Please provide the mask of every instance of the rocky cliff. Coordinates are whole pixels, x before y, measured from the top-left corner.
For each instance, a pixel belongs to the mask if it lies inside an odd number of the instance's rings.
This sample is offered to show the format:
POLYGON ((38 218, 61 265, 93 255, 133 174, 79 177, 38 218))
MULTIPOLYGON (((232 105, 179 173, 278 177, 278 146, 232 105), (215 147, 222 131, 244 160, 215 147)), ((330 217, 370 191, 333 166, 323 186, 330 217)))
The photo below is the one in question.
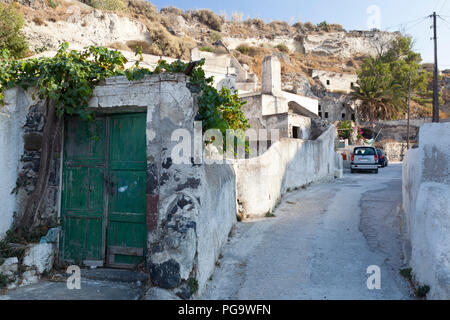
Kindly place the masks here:
MULTIPOLYGON (((298 22, 292 25, 279 21, 267 23, 260 19, 248 19, 244 21, 237 15, 228 20, 206 9, 184 11, 174 7, 169 7, 159 10, 149 2, 144 0, 16 0, 26 20, 24 31, 29 41, 31 50, 30 55, 56 50, 63 41, 69 42, 72 48, 80 49, 90 45, 99 45, 131 52, 140 46, 145 54, 190 60, 190 50, 197 45, 202 51, 215 52, 230 52, 246 68, 261 76, 261 64, 264 57, 269 54, 277 55, 281 62, 283 79, 283 89, 294 93, 320 98, 326 96, 342 106, 342 93, 335 92, 331 95, 339 95, 336 99, 327 94, 327 89, 321 81, 313 77, 314 70, 355 75, 361 64, 364 56, 374 55, 388 47, 391 41, 398 33, 375 31, 346 31, 340 25, 323 23, 318 25, 298 22)), ((447 77, 443 85, 446 109, 450 100, 447 77)), ((9 3, 15 0, 0 0, 9 3)))

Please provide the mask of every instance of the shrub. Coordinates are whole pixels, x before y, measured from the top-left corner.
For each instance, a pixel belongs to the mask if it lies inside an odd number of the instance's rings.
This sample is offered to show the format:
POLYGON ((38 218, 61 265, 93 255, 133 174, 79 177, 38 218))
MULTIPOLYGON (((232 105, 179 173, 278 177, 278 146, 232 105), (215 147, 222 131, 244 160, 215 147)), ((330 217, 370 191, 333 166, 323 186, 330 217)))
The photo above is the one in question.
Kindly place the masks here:
POLYGON ((151 44, 145 41, 137 40, 131 40, 126 42, 126 47, 127 47, 133 51, 135 52, 139 50, 136 49, 138 49, 142 50, 143 53, 149 53, 151 50, 151 44))
POLYGON ((178 8, 173 6, 168 6, 170 7, 165 7, 161 9, 161 13, 173 14, 178 16, 182 16, 184 12, 182 10, 178 8))
POLYGON ((1 273, 0 274, 0 289, 2 289, 6 287, 11 283, 15 280, 13 278, 8 276, 1 273))
POLYGON ((416 295, 421 298, 425 298, 429 292, 430 291, 430 287, 427 285, 422 285, 424 286, 419 286, 417 290, 416 291, 416 295))
POLYGON ((235 49, 238 51, 243 54, 248 55, 250 51, 250 47, 246 44, 242 44, 240 45, 235 49))
POLYGON ((297 22, 292 25, 294 28, 299 29, 303 27, 303 23, 299 21, 297 22))
POLYGON ((333 31, 345 31, 344 27, 342 25, 334 23, 335 24, 330 24, 330 29, 333 31))
POLYGON ((216 14, 210 10, 206 9, 199 9, 201 10, 196 10, 191 12, 191 16, 196 19, 201 23, 206 25, 212 29, 220 32, 223 24, 224 23, 224 19, 216 14))
POLYGON ((276 47, 279 51, 285 53, 289 53, 289 47, 288 49, 287 45, 283 44, 278 44, 276 47))
POLYGON ((316 26, 310 22, 306 22, 303 26, 305 30, 310 31, 314 31, 316 30, 316 26))
POLYGON ((59 6, 59 2, 57 1, 48 0, 48 4, 54 9, 58 7, 59 6))
POLYGON ((275 21, 270 22, 269 25, 270 26, 274 29, 277 30, 289 28, 289 24, 287 22, 275 20, 275 21))
POLYGON ((37 16, 35 17, 34 17, 32 21, 37 25, 42 26, 40 25, 44 25, 46 24, 44 20, 41 17, 37 16))
POLYGON ((152 40, 152 44, 143 48, 143 53, 155 55, 160 55, 177 58, 186 59, 190 59, 190 50, 197 45, 195 41, 189 38, 180 38, 173 35, 168 32, 162 25, 155 23, 148 23, 147 26, 150 36, 152 40))
POLYGON ((322 22, 317 25, 317 27, 320 31, 324 31, 327 32, 331 31, 331 28, 329 24, 325 21, 322 22))
POLYGON ((88 0, 87 4, 93 7, 94 8, 106 10, 115 11, 123 10, 125 7, 124 3, 120 0, 88 0))
POLYGON ((132 49, 124 43, 119 42, 116 42, 109 44, 105 47, 115 49, 117 50, 132 51, 132 49))
POLYGON ((200 52, 201 51, 208 52, 214 52, 214 49, 212 47, 208 46, 201 46, 203 47, 199 47, 200 52))
POLYGON ((247 19, 244 23, 249 26, 255 26, 259 29, 263 29, 265 26, 265 21, 259 18, 254 18, 256 19, 247 19))
POLYGON ((156 7, 151 3, 145 0, 123 0, 125 4, 129 11, 137 15, 145 16, 148 20, 153 21, 159 21, 160 17, 160 16, 156 7))
POLYGON ((222 35, 221 34, 217 32, 211 31, 209 35, 211 41, 214 42, 215 42, 222 39, 222 35))
POLYGON ((9 50, 12 57, 17 58, 21 58, 25 56, 28 50, 28 43, 24 35, 21 30, 25 23, 24 19, 17 10, 16 4, 14 3, 7 5, 0 3, 0 50, 5 49, 9 50))

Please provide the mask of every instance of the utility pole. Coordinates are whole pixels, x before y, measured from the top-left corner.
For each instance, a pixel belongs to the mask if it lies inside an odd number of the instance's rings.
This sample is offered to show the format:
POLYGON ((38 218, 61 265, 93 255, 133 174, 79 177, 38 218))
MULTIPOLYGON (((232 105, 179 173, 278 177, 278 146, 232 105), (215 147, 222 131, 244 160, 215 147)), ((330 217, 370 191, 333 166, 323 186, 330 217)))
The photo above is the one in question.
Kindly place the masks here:
POLYGON ((434 70, 433 91, 433 122, 439 122, 439 101, 438 80, 438 71, 437 50, 437 31, 436 12, 433 12, 432 17, 433 17, 434 41, 434 70))
POLYGON ((408 101, 407 120, 407 150, 411 149, 410 148, 410 110, 411 92, 411 72, 410 70, 409 77, 409 82, 408 97, 408 101))

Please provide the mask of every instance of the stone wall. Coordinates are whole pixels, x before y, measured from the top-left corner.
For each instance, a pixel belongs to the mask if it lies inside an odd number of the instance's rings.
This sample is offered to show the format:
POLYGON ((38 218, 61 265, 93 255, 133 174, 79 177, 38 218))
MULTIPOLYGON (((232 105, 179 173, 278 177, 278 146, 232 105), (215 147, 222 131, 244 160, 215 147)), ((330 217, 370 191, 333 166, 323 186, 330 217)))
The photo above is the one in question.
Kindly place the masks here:
POLYGON ((236 219, 236 205, 234 176, 230 165, 213 166, 202 163, 202 155, 186 150, 181 163, 174 158, 174 149, 180 141, 172 136, 177 129, 183 129, 187 139, 192 139, 195 133, 199 136, 201 145, 201 131, 194 131, 194 118, 197 110, 196 97, 187 86, 187 76, 175 74, 162 74, 157 76, 149 76, 142 80, 130 83, 125 77, 108 78, 103 85, 96 88, 90 106, 118 112, 143 108, 147 111, 147 215, 148 243, 147 264, 153 287, 149 291, 146 298, 153 299, 163 296, 167 297, 189 299, 195 290, 202 292, 206 282, 212 273, 221 250, 236 219))
POLYGON ((389 141, 383 141, 379 143, 376 143, 376 146, 379 147, 384 150, 387 156, 389 161, 395 162, 399 162, 403 161, 407 151, 407 143, 405 142, 389 141))
POLYGON ((335 91, 347 94, 351 92, 352 88, 357 85, 358 76, 355 74, 343 73, 339 73, 320 70, 313 70, 312 75, 312 79, 317 77, 320 82, 327 90, 332 92, 335 91))
POLYGON ((237 194, 237 199, 239 206, 239 213, 246 218, 254 218, 261 217, 273 211, 283 195, 290 191, 310 183, 335 178, 335 169, 339 172, 340 168, 335 168, 336 163, 341 167, 342 163, 337 157, 334 148, 334 140, 335 136, 334 127, 330 127, 315 141, 284 138, 272 145, 267 152, 257 158, 236 160, 233 165, 236 174, 237 194))
POLYGON ((420 285, 429 285, 431 289, 428 296, 432 299, 450 299, 450 138, 450 123, 440 124, 425 124, 420 128, 419 139, 419 148, 408 151, 403 164, 403 208, 406 220, 405 233, 405 250, 416 281, 420 285))
MULTIPOLYGON (((4 127, 3 133, 5 138, 1 140, 5 143, 3 150, 7 151, 2 156, 9 158, 0 160, 2 170, 8 170, 0 175, 7 180, 3 187, 4 194, 1 199, 7 199, 7 205, 2 208, 0 216, 0 224, 3 228, 0 232, 0 239, 14 222, 13 216, 17 218, 22 216, 28 199, 35 187, 39 170, 43 128, 45 123, 45 101, 33 98, 34 94, 32 89, 26 92, 20 89, 6 90, 4 113, 1 114, 0 125, 4 127)), ((34 227, 44 226, 43 232, 57 223, 60 176, 61 137, 59 136, 56 141, 51 161, 49 180, 34 223, 34 227)))
MULTIPOLYGON (((89 103, 90 107, 102 113, 147 112, 147 127, 146 131, 147 145, 147 221, 148 239, 147 264, 153 286, 170 290, 165 292, 173 297, 190 298, 196 289, 201 292, 213 271, 221 250, 236 219, 236 198, 234 173, 230 165, 209 165, 202 162, 202 153, 194 160, 194 152, 178 164, 172 157, 172 149, 179 143, 173 136, 175 129, 182 129, 189 134, 189 139, 194 138, 194 120, 197 110, 195 89, 189 87, 187 76, 179 74, 163 74, 146 77, 138 81, 130 82, 124 77, 109 78, 95 88, 93 97, 89 103)), ((6 92, 6 105, 0 123, 0 142, 3 147, 1 162, 2 177, 5 182, 0 190, 2 198, 6 204, 1 210, 0 221, 2 236, 12 223, 14 213, 20 211, 28 196, 34 188, 39 167, 44 120, 45 102, 31 100, 31 94, 15 89, 6 92), (18 181, 18 193, 10 193, 16 186, 18 181)), ((49 183, 44 195, 37 222, 50 226, 58 216, 58 204, 60 196, 60 165, 61 143, 57 144, 52 160, 49 183)), ((34 283, 41 275, 30 269, 24 283, 34 283)), ((10 260, 5 268, 17 268, 23 262, 10 260)), ((202 150, 202 133, 197 131, 197 136, 202 150)))
POLYGON ((21 93, 18 89, 14 89, 5 91, 4 106, 0 111, 0 151, 0 175, 2 178, 2 182, 0 185, 0 199, 2 199, 2 205, 0 209, 0 239, 2 239, 10 228, 13 221, 13 216, 17 209, 17 198, 16 194, 11 192, 16 188, 17 175, 20 169, 19 162, 23 152, 24 145, 22 137, 22 127, 26 121, 26 115, 30 102, 25 95, 21 93))
MULTIPOLYGON (((40 164, 40 153, 42 141, 42 134, 44 123, 45 102, 33 98, 34 94, 32 88, 26 92, 20 89, 10 89, 5 92, 5 106, 0 114, 0 141, 3 151, 0 157, 0 164, 1 176, 4 182, 0 188, 0 197, 4 200, 4 204, 0 210, 0 239, 4 236, 6 231, 11 228, 15 217, 21 217, 24 211, 27 199, 34 189, 40 164)), ((59 182, 59 169, 60 143, 57 144, 50 168, 50 177, 34 226, 46 225, 50 226, 56 224, 59 182)))

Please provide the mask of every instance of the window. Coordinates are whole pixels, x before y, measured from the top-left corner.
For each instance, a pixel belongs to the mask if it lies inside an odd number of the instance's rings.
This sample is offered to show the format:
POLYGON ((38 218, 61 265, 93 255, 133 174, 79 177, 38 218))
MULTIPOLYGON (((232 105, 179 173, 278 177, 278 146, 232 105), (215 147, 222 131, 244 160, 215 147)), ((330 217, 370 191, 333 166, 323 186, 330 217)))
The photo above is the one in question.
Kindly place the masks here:
POLYGON ((354 88, 354 84, 355 83, 351 82, 351 88, 354 88))
POLYGON ((361 148, 355 148, 354 150, 354 154, 357 155, 375 155, 376 152, 374 148, 368 147, 363 147, 361 148))
POLYGON ((321 111, 321 105, 319 105, 318 110, 321 111))
POLYGON ((327 85, 330 85, 330 80, 328 80, 326 81, 327 85))
POLYGON ((354 121, 355 121, 355 114, 352 114, 351 116, 351 120, 354 121))
POLYGON ((325 112, 325 118, 327 119, 329 115, 328 112, 325 112))
POLYGON ((342 113, 342 117, 341 115, 342 119, 345 119, 345 115, 346 117, 345 113, 342 113))
POLYGON ((319 112, 318 114, 321 119, 322 117, 322 112, 319 112))

